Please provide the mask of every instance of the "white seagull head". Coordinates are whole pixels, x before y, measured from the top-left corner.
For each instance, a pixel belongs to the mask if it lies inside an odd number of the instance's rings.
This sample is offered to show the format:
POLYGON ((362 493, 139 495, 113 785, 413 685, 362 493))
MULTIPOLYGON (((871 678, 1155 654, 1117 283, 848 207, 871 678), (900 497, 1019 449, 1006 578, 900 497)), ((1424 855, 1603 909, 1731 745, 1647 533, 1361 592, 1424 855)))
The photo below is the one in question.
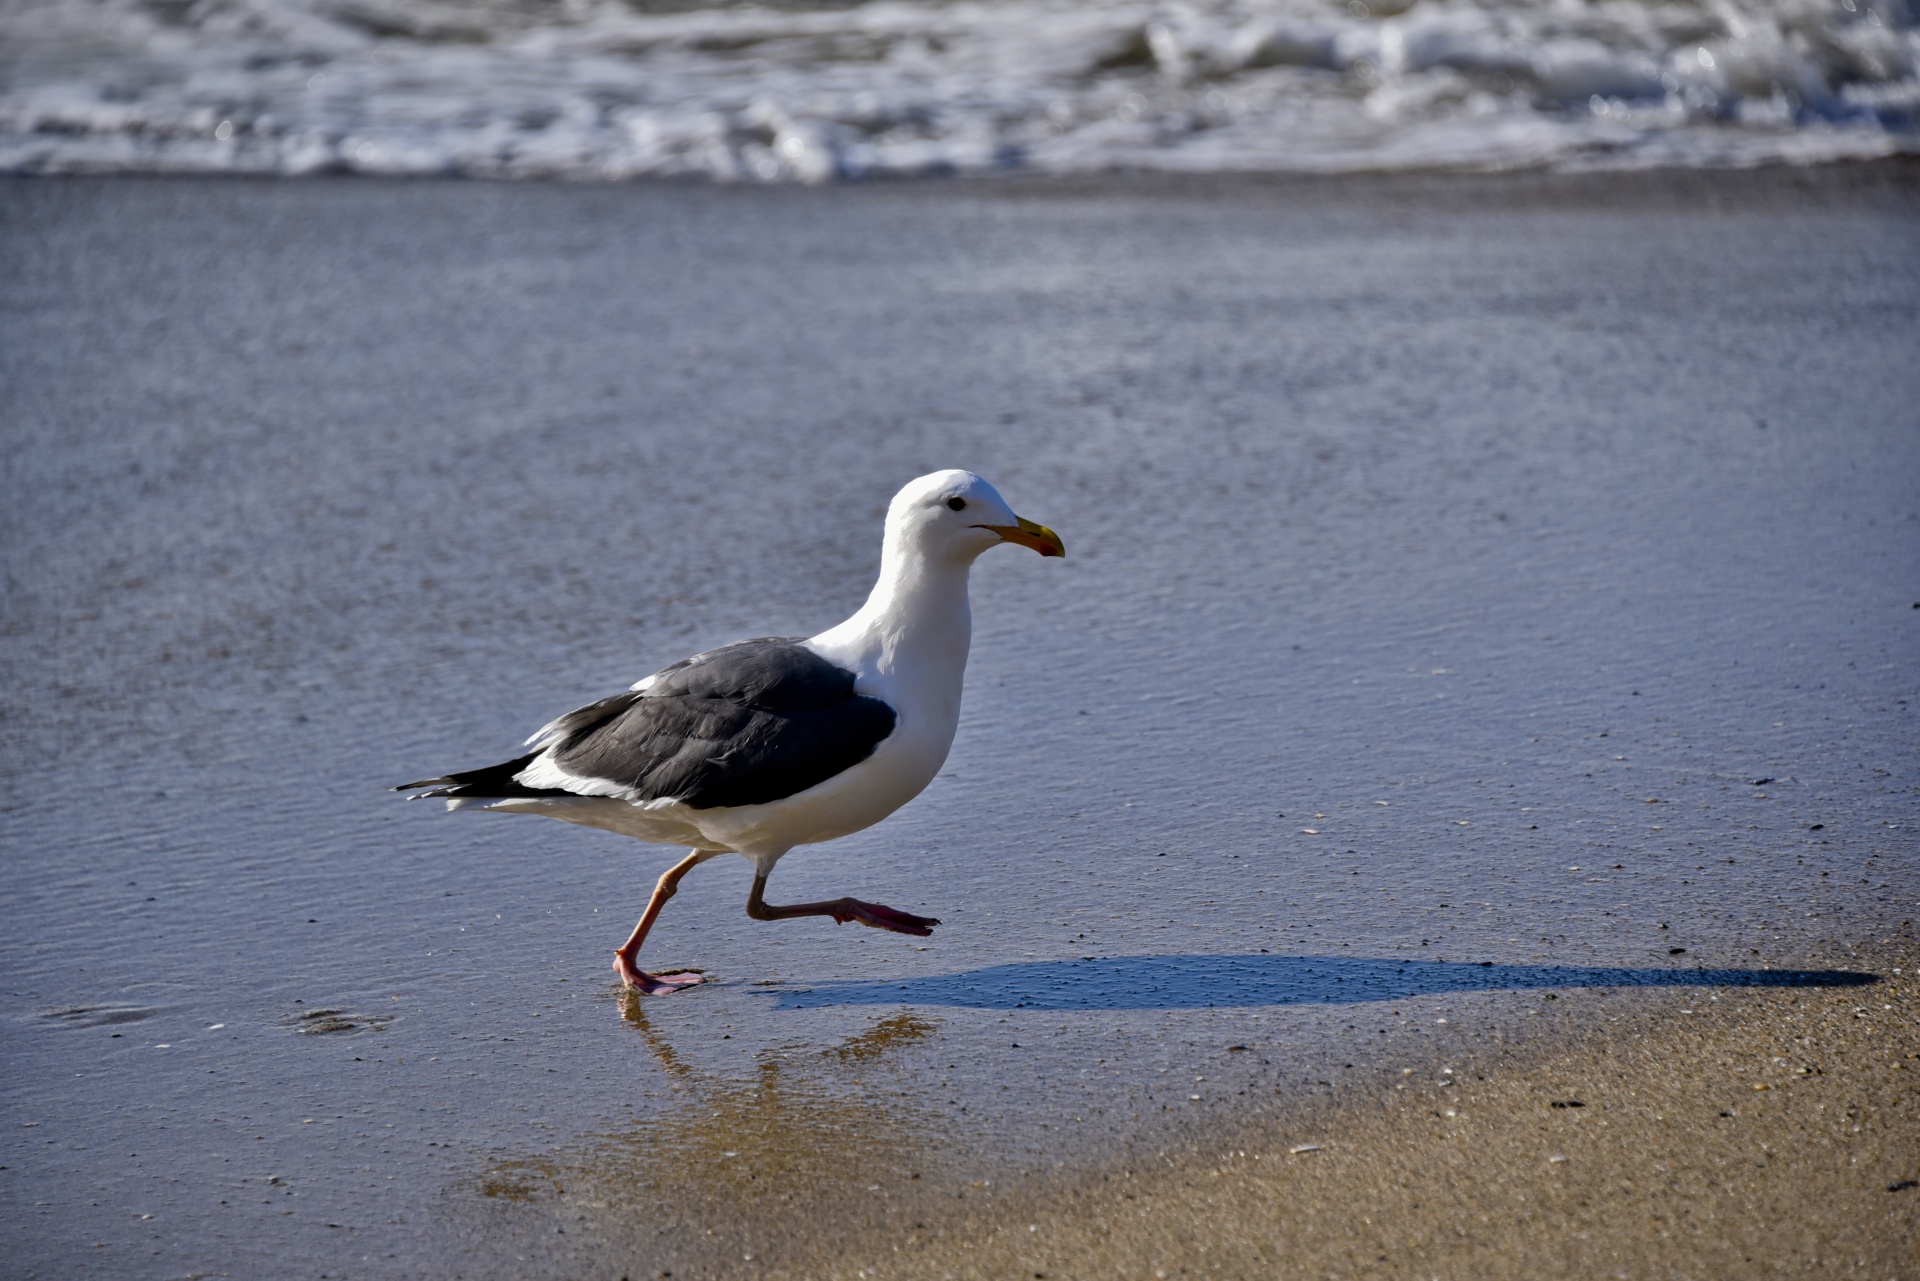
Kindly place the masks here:
POLYGON ((991 483, 971 472, 954 469, 925 474, 906 484, 891 501, 886 518, 885 540, 887 548, 932 560, 967 564, 990 548, 1006 541, 1025 546, 1044 556, 1065 556, 1061 538, 1047 527, 1017 516, 991 483))

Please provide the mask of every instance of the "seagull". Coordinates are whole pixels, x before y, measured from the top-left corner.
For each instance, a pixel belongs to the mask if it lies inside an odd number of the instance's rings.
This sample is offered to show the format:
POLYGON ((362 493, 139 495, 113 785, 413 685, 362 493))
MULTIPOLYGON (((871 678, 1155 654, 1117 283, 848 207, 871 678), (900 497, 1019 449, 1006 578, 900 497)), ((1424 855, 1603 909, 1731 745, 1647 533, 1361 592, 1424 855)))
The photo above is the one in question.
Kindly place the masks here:
POLYGON ((911 480, 891 501, 886 516, 879 578, 863 606, 847 620, 810 638, 767 637, 736 642, 672 664, 627 689, 556 718, 526 740, 529 753, 500 764, 401 785, 393 790, 447 800, 447 808, 541 815, 691 851, 661 876, 637 925, 615 954, 614 969, 628 989, 660 996, 704 981, 697 971, 647 973, 635 961, 648 933, 688 871, 724 853, 740 853, 756 868, 745 910, 755 921, 820 916, 925 938, 940 921, 849 897, 781 907, 764 902, 765 886, 776 861, 796 846, 833 840, 876 824, 919 794, 942 767, 956 732, 971 631, 968 579, 973 560, 994 546, 1013 542, 1047 557, 1064 557, 1063 543, 1051 529, 1015 515, 991 483, 966 470, 944 470, 911 480))

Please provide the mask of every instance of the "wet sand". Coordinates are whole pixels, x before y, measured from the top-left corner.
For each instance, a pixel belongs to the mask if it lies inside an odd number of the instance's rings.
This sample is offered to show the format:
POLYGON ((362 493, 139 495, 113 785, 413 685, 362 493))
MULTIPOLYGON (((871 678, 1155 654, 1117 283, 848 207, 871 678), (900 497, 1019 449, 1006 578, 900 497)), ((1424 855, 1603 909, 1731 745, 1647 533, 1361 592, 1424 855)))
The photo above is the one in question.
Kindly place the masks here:
POLYGON ((1224 1106, 1194 1094, 1181 1138, 1036 1177, 956 1179, 886 1090, 866 1078, 852 1100, 821 1089, 821 1076, 845 1083, 849 1061, 879 1058, 935 1029, 903 1013, 835 1051, 825 1065, 771 1066, 750 1081, 694 1091, 702 1108, 675 1125, 604 1135, 545 1161, 490 1170, 491 1234, 548 1244, 542 1263, 556 1275, 874 1277, 1819 1276, 1908 1277, 1920 1228, 1920 1156, 1914 1143, 1920 1099, 1920 1022, 1911 946, 1848 959, 1887 980, 1857 987, 1728 990, 1629 1002, 1600 991, 1547 993, 1528 1011, 1541 1025, 1389 1072, 1360 1089, 1304 1103, 1272 1083, 1265 1045, 1193 1047, 1191 1089, 1234 1077, 1244 1086, 1224 1106), (748 1152, 727 1151, 747 1134, 762 1139, 748 1152))
POLYGON ((1031 1275, 1902 1275, 1915 1212, 1916 751, 1920 181, 1899 165, 1811 171, 1637 176, 955 183, 798 190, 356 182, 59 181, 1 185, 5 743, 3 1169, 10 1272, 23 1276, 322 1273, 364 1276, 1031 1275), (943 777, 885 825, 783 861, 774 888, 794 900, 851 892, 944 919, 932 941, 744 918, 746 866, 719 860, 688 880, 649 948, 652 962, 706 967, 711 986, 643 1005, 613 987, 605 966, 670 852, 558 825, 405 805, 386 786, 499 757, 547 718, 713 642, 818 630, 854 608, 872 578, 880 507, 902 478, 970 465, 1067 539, 1065 564, 995 554, 975 577, 976 640, 961 734, 943 777))

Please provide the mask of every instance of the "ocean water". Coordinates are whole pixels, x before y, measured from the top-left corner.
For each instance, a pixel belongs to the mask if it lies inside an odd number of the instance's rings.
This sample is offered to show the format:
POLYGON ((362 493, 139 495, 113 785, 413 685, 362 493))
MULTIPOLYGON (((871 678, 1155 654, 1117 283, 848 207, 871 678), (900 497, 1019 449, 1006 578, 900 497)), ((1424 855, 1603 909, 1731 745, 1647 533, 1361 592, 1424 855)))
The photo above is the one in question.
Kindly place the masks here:
POLYGON ((319 173, 606 179, 669 174, 754 182, 817 182, 874 175, 1127 169, 1314 172, 1446 168, 1720 166, 1878 157, 1920 150, 1920 33, 1912 0, 954 0, 729 4, 651 0, 0 0, 0 172, 319 173))
POLYGON ((1262 1106, 1292 1110, 1601 1026, 1618 1009, 1700 1019, 1753 983, 1865 981, 1875 970, 1851 945, 1910 937, 1920 886, 1913 808, 1920 777, 1920 460, 1916 218, 1857 174, 1766 173, 1557 179, 1419 177, 1243 184, 1216 200, 1162 182, 789 185, 84 180, 0 183, 0 423, 0 1179, 9 1277, 675 1277, 756 1274, 769 1251, 915 1222, 914 1205, 1230 1130, 1262 1106), (608 965, 674 851, 549 821, 409 804, 391 784, 500 758, 544 720, 700 648, 750 634, 810 634, 850 613, 873 581, 884 501, 910 475, 972 465, 1068 541, 1064 562, 1005 548, 981 559, 963 725, 942 778, 886 823, 781 861, 775 902, 855 895, 942 918, 933 939, 746 917, 747 864, 718 859, 686 879, 642 957, 709 971, 709 985, 654 1002, 624 999, 608 965))

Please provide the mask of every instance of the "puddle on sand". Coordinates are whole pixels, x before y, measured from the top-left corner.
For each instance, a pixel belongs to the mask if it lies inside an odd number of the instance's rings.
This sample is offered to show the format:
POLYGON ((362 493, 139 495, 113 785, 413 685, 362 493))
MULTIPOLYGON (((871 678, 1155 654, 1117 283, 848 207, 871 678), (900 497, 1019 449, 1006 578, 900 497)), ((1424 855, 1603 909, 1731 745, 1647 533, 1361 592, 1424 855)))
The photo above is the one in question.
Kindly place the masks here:
POLYGON ((349 1034, 365 1031, 383 1031, 394 1021, 392 1016, 358 1014, 343 1008, 320 1008, 303 1011, 283 1020, 301 1034, 310 1035, 349 1034))
POLYGON ((521 1243, 572 1232, 581 1248, 617 1252, 623 1267, 649 1275, 685 1275, 740 1261, 778 1267, 784 1256, 817 1258, 825 1236, 843 1240, 892 1222, 911 1231, 915 1204, 964 1183, 948 1118, 910 1098, 898 1069, 903 1050, 935 1040, 940 1022, 905 1011, 876 1019, 860 1032, 831 1045, 787 1044, 756 1049, 747 1071, 715 1071, 676 1051, 669 1035, 648 1018, 645 999, 626 992, 620 1012, 679 1094, 671 1105, 628 1128, 596 1135, 555 1152, 501 1157, 479 1175, 476 1190, 495 1212, 520 1221, 490 1226, 521 1243))

